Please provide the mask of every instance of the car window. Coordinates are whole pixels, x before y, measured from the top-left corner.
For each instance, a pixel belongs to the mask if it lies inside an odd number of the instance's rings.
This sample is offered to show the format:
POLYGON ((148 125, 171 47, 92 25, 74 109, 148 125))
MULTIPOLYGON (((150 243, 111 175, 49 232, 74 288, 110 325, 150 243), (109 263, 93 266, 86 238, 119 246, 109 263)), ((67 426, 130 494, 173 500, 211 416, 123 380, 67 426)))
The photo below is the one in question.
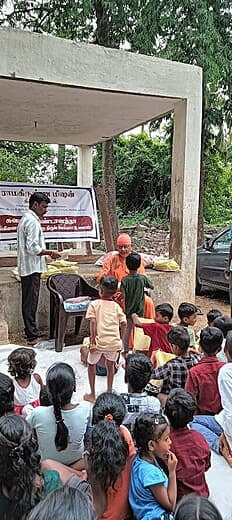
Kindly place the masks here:
POLYGON ((229 252, 230 246, 232 239, 231 234, 231 230, 228 230, 215 240, 213 243, 212 249, 216 251, 218 251, 229 252))

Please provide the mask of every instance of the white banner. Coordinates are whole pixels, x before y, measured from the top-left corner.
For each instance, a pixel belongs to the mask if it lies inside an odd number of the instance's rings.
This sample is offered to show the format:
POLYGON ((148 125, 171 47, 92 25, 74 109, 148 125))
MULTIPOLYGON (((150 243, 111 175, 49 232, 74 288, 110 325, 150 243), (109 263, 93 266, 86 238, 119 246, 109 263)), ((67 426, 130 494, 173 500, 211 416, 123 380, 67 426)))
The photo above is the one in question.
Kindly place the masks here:
POLYGON ((50 198, 51 202, 48 206, 48 211, 41 221, 42 228, 44 232, 45 240, 49 242, 90 241, 95 242, 100 240, 96 206, 95 194, 93 188, 53 185, 38 185, 18 183, 2 182, 0 185, 0 242, 15 243, 17 236, 17 229, 18 223, 22 215, 29 207, 29 198, 31 194, 37 191, 45 193, 50 198))

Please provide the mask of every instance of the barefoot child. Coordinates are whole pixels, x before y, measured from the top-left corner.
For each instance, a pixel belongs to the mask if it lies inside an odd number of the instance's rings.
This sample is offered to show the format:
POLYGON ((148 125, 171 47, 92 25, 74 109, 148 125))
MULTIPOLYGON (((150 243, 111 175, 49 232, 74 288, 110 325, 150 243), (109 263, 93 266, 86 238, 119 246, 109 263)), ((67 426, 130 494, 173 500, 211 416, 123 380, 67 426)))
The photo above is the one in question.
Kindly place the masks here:
POLYGON ((34 350, 30 348, 17 348, 8 357, 8 370, 11 376, 13 376, 13 381, 15 389, 14 396, 14 412, 21 415, 27 416, 29 410, 40 405, 40 392, 43 387, 43 383, 40 375, 34 372, 36 365, 36 354, 34 350))
POLYGON ((126 258, 126 265, 130 273, 122 279, 120 289, 123 295, 125 303, 125 311, 127 319, 127 326, 125 335, 123 339, 124 347, 124 353, 127 354, 129 350, 129 341, 133 325, 132 314, 135 313, 140 317, 144 317, 144 311, 145 297, 144 290, 145 288, 152 289, 154 288, 152 284, 146 276, 141 274, 137 272, 141 265, 141 256, 136 253, 130 253, 126 258))
POLYGON ((102 355, 105 356, 107 372, 107 390, 112 391, 114 372, 114 365, 122 348, 122 342, 121 338, 124 336, 126 328, 126 318, 120 306, 113 300, 113 296, 117 290, 118 282, 115 276, 105 276, 101 279, 99 292, 100 298, 90 303, 85 317, 90 320, 90 348, 88 356, 88 374, 91 393, 85 395, 84 399, 94 403, 95 399, 95 380, 96 366, 102 355))
POLYGON ((177 460, 174 454, 170 451, 171 441, 169 436, 170 430, 166 418, 160 414, 148 413, 142 413, 136 418, 134 430, 134 436, 138 452, 132 464, 131 481, 129 495, 129 501, 133 511, 136 520, 171 520, 172 516, 170 513, 175 509, 177 491, 176 484, 176 470, 177 460), (161 460, 166 460, 169 472, 169 479, 156 461, 158 456, 161 460))

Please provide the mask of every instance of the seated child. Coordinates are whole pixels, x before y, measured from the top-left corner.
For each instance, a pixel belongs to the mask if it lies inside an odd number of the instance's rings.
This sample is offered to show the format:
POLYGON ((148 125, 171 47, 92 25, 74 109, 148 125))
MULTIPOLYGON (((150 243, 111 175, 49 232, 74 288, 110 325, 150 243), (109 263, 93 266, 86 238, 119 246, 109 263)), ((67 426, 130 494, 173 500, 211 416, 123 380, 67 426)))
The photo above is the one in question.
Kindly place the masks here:
POLYGON ((151 339, 151 343, 148 354, 149 358, 151 358, 152 353, 157 350, 161 350, 168 353, 172 352, 171 346, 167 338, 168 332, 173 328, 170 322, 173 317, 173 307, 167 303, 163 303, 155 307, 155 323, 142 323, 136 313, 132 314, 133 324, 137 327, 142 328, 145 335, 149 336, 151 339))
POLYGON ((14 411, 14 385, 12 379, 8 376, 2 373, 0 373, 0 417, 8 413, 13 413, 14 411))
POLYGON ((88 440, 87 463, 87 472, 89 481, 92 487, 94 500, 95 509, 98 514, 98 518, 105 520, 124 519, 129 518, 129 509, 128 496, 132 461, 135 454, 135 447, 131 436, 126 427, 122 425, 126 412, 126 408, 123 400, 121 396, 115 393, 106 392, 99 395, 93 407, 92 421, 93 427, 88 440))
POLYGON ((172 450, 177 458, 176 476, 177 480, 177 502, 185 495, 192 493, 208 497, 209 491, 205 477, 205 472, 210 468, 210 462, 211 452, 208 444, 202 435, 196 431, 190 430, 187 426, 190 421, 192 421, 197 408, 196 402, 191 395, 181 388, 178 388, 171 391, 168 397, 165 408, 165 413, 170 423, 171 428, 170 437, 172 444, 172 450))
POLYGON ((76 489, 67 484, 59 488, 51 493, 36 506, 28 516, 27 520, 40 520, 44 519, 55 520, 59 519, 78 520, 96 520, 96 517, 94 513, 93 507, 87 495, 79 489, 76 489))
POLYGON ((188 371, 192 367, 197 364, 199 360, 199 356, 195 354, 188 354, 188 352, 190 341, 188 332, 185 327, 179 326, 175 326, 168 334, 168 339, 172 346, 172 350, 176 357, 177 358, 172 359, 160 367, 154 369, 151 378, 155 380, 163 380, 162 388, 161 392, 158 396, 161 402, 162 406, 165 404, 169 392, 174 388, 185 387, 188 371))
POLYGON ((220 310, 216 309, 211 309, 207 314, 207 323, 208 327, 216 326, 214 324, 214 320, 217 318, 222 316, 222 312, 220 310))
POLYGON ((203 353, 203 355, 199 361, 198 365, 189 370, 185 387, 186 391, 190 392, 196 400, 198 409, 198 414, 207 415, 213 415, 220 412, 222 406, 218 386, 218 373, 224 363, 218 360, 216 356, 221 349, 223 338, 222 332, 217 327, 207 327, 201 330, 200 337, 200 347, 203 353))
POLYGON ((121 282, 120 289, 123 295, 125 303, 125 311, 127 319, 127 326, 125 335, 123 339, 124 347, 124 351, 126 354, 129 350, 129 340, 133 324, 132 319, 132 314, 135 313, 142 318, 144 315, 144 288, 152 289, 154 288, 152 284, 149 280, 145 275, 139 274, 137 272, 141 264, 141 256, 136 253, 130 253, 126 258, 126 265, 129 270, 129 275, 123 277, 121 282))
POLYGON ((141 411, 152 411, 155 413, 160 413, 160 401, 155 397, 149 396, 144 389, 151 377, 152 369, 152 363, 144 354, 130 354, 126 359, 125 374, 125 381, 128 385, 128 393, 121 393, 127 408, 127 412, 124 423, 128 428, 131 431, 133 425, 136 417, 141 411))
POLYGON ((46 377, 46 384, 48 395, 51 400, 51 405, 45 406, 40 406, 33 410, 28 420, 36 434, 39 446, 40 455, 42 460, 51 459, 71 467, 77 471, 84 469, 83 451, 84 453, 84 437, 90 416, 91 404, 83 400, 80 404, 72 404, 72 399, 73 393, 76 389, 76 379, 74 371, 72 367, 66 363, 58 362, 51 366, 48 370, 46 377))
POLYGON ((177 505, 174 516, 174 520, 223 520, 221 515, 213 503, 212 503, 205 497, 194 495, 190 495, 183 498, 177 505))
POLYGON ((19 348, 12 351, 8 358, 8 370, 13 379, 15 389, 14 396, 14 409, 15 413, 26 416, 29 414, 32 409, 40 405, 40 392, 43 387, 43 383, 39 374, 34 372, 36 365, 36 354, 34 350, 30 348, 19 348))
POLYGON ((135 419, 134 436, 138 452, 133 461, 131 473, 131 479, 129 495, 129 501, 136 520, 160 520, 163 518, 166 520, 173 518, 170 514, 175 508, 176 500, 176 470, 177 460, 174 454, 170 451, 171 441, 169 436, 170 430, 166 418, 160 414, 156 414, 147 412, 143 412, 135 419), (157 457, 166 461, 169 473, 169 479, 158 464, 157 457))
POLYGON ((223 456, 232 468, 232 389, 232 330, 227 335, 225 347, 225 352, 228 362, 229 363, 224 364, 220 370, 218 376, 218 384, 220 396, 221 397, 222 409, 219 413, 214 416, 210 415, 199 415, 195 416, 191 424, 191 428, 202 433, 208 442, 212 450, 223 455, 223 456))
POLYGON ((106 361, 107 375, 107 387, 108 391, 112 391, 113 380, 114 376, 115 363, 122 348, 122 342, 121 338, 124 336, 126 328, 126 318, 119 304, 113 300, 113 296, 117 290, 118 282, 114 276, 105 276, 101 279, 99 292, 100 298, 93 301, 89 304, 85 318, 90 320, 90 347, 88 357, 88 375, 91 393, 85 395, 84 399, 94 403, 95 399, 95 384, 96 366, 103 354, 106 361))
POLYGON ((217 354, 217 358, 221 361, 227 362, 226 356, 224 352, 225 343, 227 335, 227 334, 231 329, 232 331, 232 319, 227 316, 222 315, 215 318, 214 322, 214 327, 215 327, 219 328, 222 332, 224 337, 221 351, 217 354))
POLYGON ((194 304, 184 302, 179 305, 178 311, 178 315, 180 319, 180 321, 179 325, 185 327, 187 330, 189 334, 190 340, 190 347, 195 348, 196 346, 196 342, 195 333, 193 327, 196 322, 198 309, 197 308, 194 304))

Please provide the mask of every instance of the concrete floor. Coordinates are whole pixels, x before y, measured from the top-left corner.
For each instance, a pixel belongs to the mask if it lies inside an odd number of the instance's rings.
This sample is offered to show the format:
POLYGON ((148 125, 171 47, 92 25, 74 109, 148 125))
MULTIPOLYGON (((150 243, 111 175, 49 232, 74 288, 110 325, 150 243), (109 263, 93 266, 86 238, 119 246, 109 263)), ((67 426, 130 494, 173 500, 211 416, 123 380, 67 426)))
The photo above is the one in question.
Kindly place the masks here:
MULTIPOLYGON (((232 470, 222 457, 212 452, 212 466, 207 475, 207 480, 210 490, 210 497, 217 506, 221 513, 223 520, 232 520, 232 503, 231 499, 232 479, 232 470)), ((37 365, 36 370, 45 381, 46 372, 49 366, 58 361, 68 362, 75 369, 77 384, 77 391, 72 398, 74 402, 82 399, 84 392, 89 391, 87 369, 81 364, 80 359, 79 346, 64 347, 63 352, 59 353, 50 348, 40 348, 36 349, 37 353, 37 365)), ((7 357, 12 350, 18 347, 18 345, 9 344, 0 346, 0 372, 7 373, 7 357)), ((119 392, 126 391, 126 386, 124 382, 124 369, 120 368, 114 379, 114 389, 119 392)), ((106 377, 96 377, 96 392, 99 394, 106 389, 106 377)), ((47 344, 52 346, 51 341, 47 344)))

